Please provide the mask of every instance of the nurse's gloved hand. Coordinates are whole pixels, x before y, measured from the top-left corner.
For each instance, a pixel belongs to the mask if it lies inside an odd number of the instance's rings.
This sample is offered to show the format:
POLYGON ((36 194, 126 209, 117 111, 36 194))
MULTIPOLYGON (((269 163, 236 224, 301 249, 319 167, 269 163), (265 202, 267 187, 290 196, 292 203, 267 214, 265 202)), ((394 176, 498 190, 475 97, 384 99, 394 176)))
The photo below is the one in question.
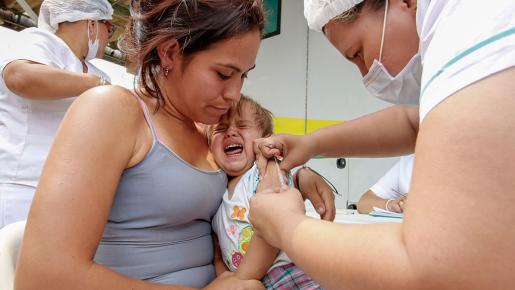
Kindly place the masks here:
POLYGON ((293 233, 296 227, 302 220, 306 219, 304 202, 300 193, 297 189, 293 188, 281 192, 277 192, 270 190, 263 191, 251 198, 250 203, 250 207, 249 218, 255 233, 264 238, 272 246, 283 250, 293 233))
POLYGON ((263 285, 260 281, 256 280, 244 280, 238 279, 234 273, 227 271, 219 276, 208 285, 201 289, 206 290, 263 290, 265 289, 263 285))
POLYGON ((315 143, 310 140, 309 135, 298 136, 298 135, 279 134, 264 138, 256 139, 254 142, 254 151, 256 155, 256 160, 259 171, 264 176, 266 170, 267 160, 275 156, 281 161, 280 168, 285 171, 290 171, 293 167, 305 164, 309 160, 316 154, 315 143))

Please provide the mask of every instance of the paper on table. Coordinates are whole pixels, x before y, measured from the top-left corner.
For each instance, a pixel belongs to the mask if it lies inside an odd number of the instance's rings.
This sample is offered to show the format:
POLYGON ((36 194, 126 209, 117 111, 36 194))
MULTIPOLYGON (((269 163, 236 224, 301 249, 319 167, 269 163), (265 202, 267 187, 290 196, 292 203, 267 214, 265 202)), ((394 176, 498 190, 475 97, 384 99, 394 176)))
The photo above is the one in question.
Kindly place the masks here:
POLYGON ((385 210, 377 207, 373 207, 373 211, 369 213, 369 215, 379 217, 401 218, 403 218, 403 214, 402 213, 398 213, 385 210))

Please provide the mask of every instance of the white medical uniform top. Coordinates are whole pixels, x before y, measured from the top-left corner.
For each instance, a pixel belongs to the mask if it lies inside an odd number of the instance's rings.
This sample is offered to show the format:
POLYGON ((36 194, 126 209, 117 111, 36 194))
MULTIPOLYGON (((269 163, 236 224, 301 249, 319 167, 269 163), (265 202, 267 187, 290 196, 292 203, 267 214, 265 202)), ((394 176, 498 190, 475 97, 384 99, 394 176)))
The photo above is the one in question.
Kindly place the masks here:
MULTIPOLYGON (((3 77, 3 69, 9 63, 15 60, 24 59, 73 72, 83 72, 83 67, 80 61, 73 53, 63 40, 51 33, 37 28, 29 28, 17 34, 19 44, 12 46, 12 50, 1 54, 0 69, 2 76, 0 84, 0 184, 13 184, 33 187, 37 185, 42 168, 57 129, 67 110, 76 96, 71 96, 67 98, 56 100, 33 100, 21 97, 13 93, 6 87, 3 77)), ((108 79, 106 75, 88 62, 88 73, 102 75, 108 79)))
POLYGON ((406 156, 402 156, 398 162, 375 184, 370 189, 374 194, 383 199, 395 199, 400 197, 408 193, 410 188, 413 166, 414 159, 414 155, 410 155, 406 156))
POLYGON ((515 65, 515 0, 505 0, 478 1, 470 0, 419 0, 417 4, 417 28, 420 38, 420 51, 422 59, 423 69, 421 84, 420 117, 420 123, 430 111, 449 96, 477 81, 515 65))

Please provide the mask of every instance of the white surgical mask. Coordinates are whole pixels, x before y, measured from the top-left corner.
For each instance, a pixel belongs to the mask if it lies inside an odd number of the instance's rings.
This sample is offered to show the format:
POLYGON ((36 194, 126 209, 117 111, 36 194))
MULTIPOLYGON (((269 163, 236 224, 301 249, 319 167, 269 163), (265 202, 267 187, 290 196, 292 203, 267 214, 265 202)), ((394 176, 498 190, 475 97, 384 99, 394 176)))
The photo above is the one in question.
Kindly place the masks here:
POLYGON ((371 94, 380 99, 394 104, 415 105, 419 105, 420 85, 422 70, 421 58, 419 54, 415 54, 404 68, 395 76, 391 76, 381 62, 383 47, 388 7, 388 1, 386 1, 385 8, 385 12, 382 35, 379 60, 374 59, 373 63, 368 72, 364 77, 363 80, 364 85, 371 94))
POLYGON ((96 38, 94 41, 90 39, 90 27, 88 23, 88 52, 85 58, 86 61, 92 60, 92 59, 96 58, 98 52, 99 46, 99 34, 98 23, 97 21, 96 30, 96 38))

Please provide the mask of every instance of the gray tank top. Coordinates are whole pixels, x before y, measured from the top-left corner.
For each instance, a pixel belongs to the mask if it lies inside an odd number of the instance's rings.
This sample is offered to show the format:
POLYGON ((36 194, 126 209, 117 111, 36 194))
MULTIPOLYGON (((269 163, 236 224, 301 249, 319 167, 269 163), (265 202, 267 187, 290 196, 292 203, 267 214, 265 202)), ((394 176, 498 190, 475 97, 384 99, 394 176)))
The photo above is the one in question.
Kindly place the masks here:
POLYGON ((146 119, 152 132, 153 144, 147 155, 139 164, 125 170, 121 176, 101 241, 95 256, 95 262, 104 265, 117 272, 127 276, 156 283, 181 285, 199 288, 203 287, 215 278, 213 263, 213 252, 211 218, 216 213, 227 185, 227 177, 223 171, 207 171, 196 168, 183 160, 159 140, 146 106, 141 102, 146 119))

